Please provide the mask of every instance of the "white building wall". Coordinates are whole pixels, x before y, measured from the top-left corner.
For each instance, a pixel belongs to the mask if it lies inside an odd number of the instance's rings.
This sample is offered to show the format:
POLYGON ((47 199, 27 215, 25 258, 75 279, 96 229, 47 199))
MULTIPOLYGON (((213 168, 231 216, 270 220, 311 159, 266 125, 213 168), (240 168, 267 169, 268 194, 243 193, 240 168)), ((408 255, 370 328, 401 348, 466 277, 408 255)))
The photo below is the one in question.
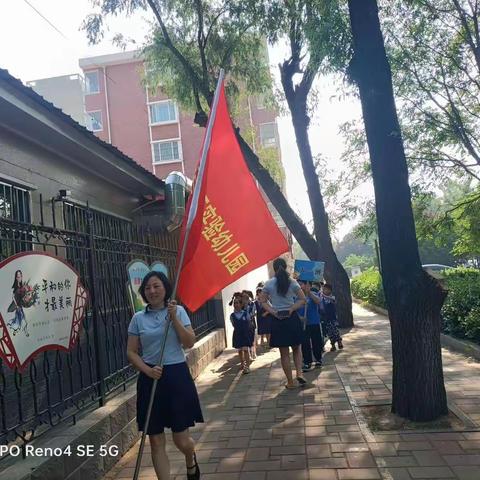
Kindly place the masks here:
POLYGON ((228 305, 232 297, 234 292, 245 290, 251 290, 255 296, 255 290, 258 283, 262 281, 265 282, 269 278, 267 266, 264 265, 242 277, 222 290, 222 295, 227 341, 227 348, 232 348, 232 340, 233 328, 230 322, 230 315, 233 311, 233 307, 228 305))

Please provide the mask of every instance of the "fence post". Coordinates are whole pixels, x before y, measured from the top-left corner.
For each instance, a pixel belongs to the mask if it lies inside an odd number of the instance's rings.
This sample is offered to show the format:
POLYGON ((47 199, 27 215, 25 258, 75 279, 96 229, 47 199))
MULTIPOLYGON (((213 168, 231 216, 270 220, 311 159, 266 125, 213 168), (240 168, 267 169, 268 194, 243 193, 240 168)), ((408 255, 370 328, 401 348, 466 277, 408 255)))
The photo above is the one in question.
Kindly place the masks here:
POLYGON ((99 388, 99 393, 100 397, 99 402, 100 407, 105 404, 105 390, 103 370, 103 364, 100 358, 101 353, 99 334, 100 336, 99 327, 98 302, 95 281, 97 277, 95 255, 95 244, 93 230, 93 213, 87 203, 87 221, 88 247, 87 251, 88 255, 88 259, 89 281, 90 285, 89 294, 92 312, 92 319, 94 339, 95 354, 97 377, 99 388))

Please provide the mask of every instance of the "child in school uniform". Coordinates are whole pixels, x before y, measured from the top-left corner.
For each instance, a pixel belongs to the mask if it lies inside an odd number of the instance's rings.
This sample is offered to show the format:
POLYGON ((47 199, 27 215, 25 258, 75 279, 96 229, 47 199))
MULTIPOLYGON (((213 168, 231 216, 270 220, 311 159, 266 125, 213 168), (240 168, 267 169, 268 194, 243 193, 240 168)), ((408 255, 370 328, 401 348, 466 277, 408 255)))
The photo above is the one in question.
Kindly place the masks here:
POLYGON ((320 317, 318 307, 321 302, 320 296, 313 291, 310 281, 298 281, 305 295, 307 303, 303 309, 300 309, 300 315, 304 317, 304 340, 302 344, 303 366, 302 370, 307 371, 314 367, 322 367, 322 361, 323 338, 320 324, 320 317))
POLYGON ((242 370, 244 374, 248 374, 250 372, 249 368, 250 360, 249 351, 252 341, 252 334, 250 322, 250 319, 247 312, 243 307, 243 303, 242 298, 238 296, 234 296, 233 301, 234 312, 231 314, 230 319, 234 329, 232 343, 234 348, 238 349, 238 353, 242 370))
POLYGON ((246 311, 250 320, 252 339, 252 343, 249 349, 249 354, 252 361, 256 359, 256 331, 257 327, 256 320, 256 309, 255 304, 253 301, 253 293, 248 290, 243 290, 241 294, 242 296, 243 307, 246 311))
POLYGON ((338 328, 336 311, 335 298, 332 294, 332 286, 326 282, 322 288, 322 293, 320 307, 320 311, 324 321, 326 332, 331 344, 331 348, 330 351, 336 351, 336 343, 339 349, 343 349, 343 343, 338 328))
POLYGON ((260 296, 262 292, 262 287, 256 289, 256 296, 255 305, 257 316, 257 331, 261 346, 268 349, 269 348, 271 328, 271 315, 262 305, 260 296))

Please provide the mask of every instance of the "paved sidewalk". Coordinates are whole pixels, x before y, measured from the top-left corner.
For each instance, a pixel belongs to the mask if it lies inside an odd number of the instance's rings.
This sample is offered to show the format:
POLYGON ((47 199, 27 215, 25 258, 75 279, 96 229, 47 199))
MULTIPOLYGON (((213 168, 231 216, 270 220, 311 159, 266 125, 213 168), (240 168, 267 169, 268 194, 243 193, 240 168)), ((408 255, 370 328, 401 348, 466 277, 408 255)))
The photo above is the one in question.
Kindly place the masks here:
MULTIPOLYGON (((385 318, 354 305, 356 328, 344 335, 345 350, 325 354, 323 369, 309 372, 305 375, 313 384, 308 388, 288 391, 283 388, 283 377, 277 352, 262 353, 252 365, 252 372, 248 375, 239 375, 235 352, 229 350, 218 357, 200 377, 197 384, 201 397, 206 423, 194 429, 193 433, 197 441, 197 454, 204 480, 356 480, 383 479, 387 480, 436 479, 480 480, 480 364, 455 353, 443 350, 444 367, 450 406, 470 426, 462 432, 406 432, 370 433, 358 406, 389 402, 391 377, 389 324, 385 318)), ((110 480, 132 478, 138 447, 137 443, 105 478, 110 480)), ((186 479, 184 460, 168 440, 173 480, 186 479)), ((147 444, 140 476, 141 480, 156 480, 147 444)))

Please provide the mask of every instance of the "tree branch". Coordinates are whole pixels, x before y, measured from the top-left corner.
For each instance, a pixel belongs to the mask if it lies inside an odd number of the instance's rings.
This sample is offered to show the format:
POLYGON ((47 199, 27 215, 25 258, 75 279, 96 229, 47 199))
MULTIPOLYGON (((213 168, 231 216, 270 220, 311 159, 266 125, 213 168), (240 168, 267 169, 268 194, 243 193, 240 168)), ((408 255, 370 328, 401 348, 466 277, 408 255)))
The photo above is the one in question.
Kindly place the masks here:
POLYGON ((208 71, 207 62, 205 54, 205 50, 204 31, 203 32, 204 22, 203 9, 202 0, 194 0, 197 12, 198 19, 198 23, 197 42, 201 61, 203 82, 207 85, 209 84, 208 77, 208 71))
POLYGON ((458 0, 452 0, 458 13, 460 17, 461 22, 466 35, 466 40, 471 49, 475 59, 479 73, 480 75, 480 45, 476 45, 471 32, 469 24, 466 17, 469 15, 465 11, 461 6, 458 0))
POLYGON ((165 46, 170 49, 170 50, 179 61, 190 76, 192 80, 192 83, 196 84, 198 88, 207 99, 212 99, 212 93, 209 89, 207 84, 205 84, 179 50, 176 48, 171 39, 155 0, 146 0, 151 9, 154 14, 161 29, 165 46))

